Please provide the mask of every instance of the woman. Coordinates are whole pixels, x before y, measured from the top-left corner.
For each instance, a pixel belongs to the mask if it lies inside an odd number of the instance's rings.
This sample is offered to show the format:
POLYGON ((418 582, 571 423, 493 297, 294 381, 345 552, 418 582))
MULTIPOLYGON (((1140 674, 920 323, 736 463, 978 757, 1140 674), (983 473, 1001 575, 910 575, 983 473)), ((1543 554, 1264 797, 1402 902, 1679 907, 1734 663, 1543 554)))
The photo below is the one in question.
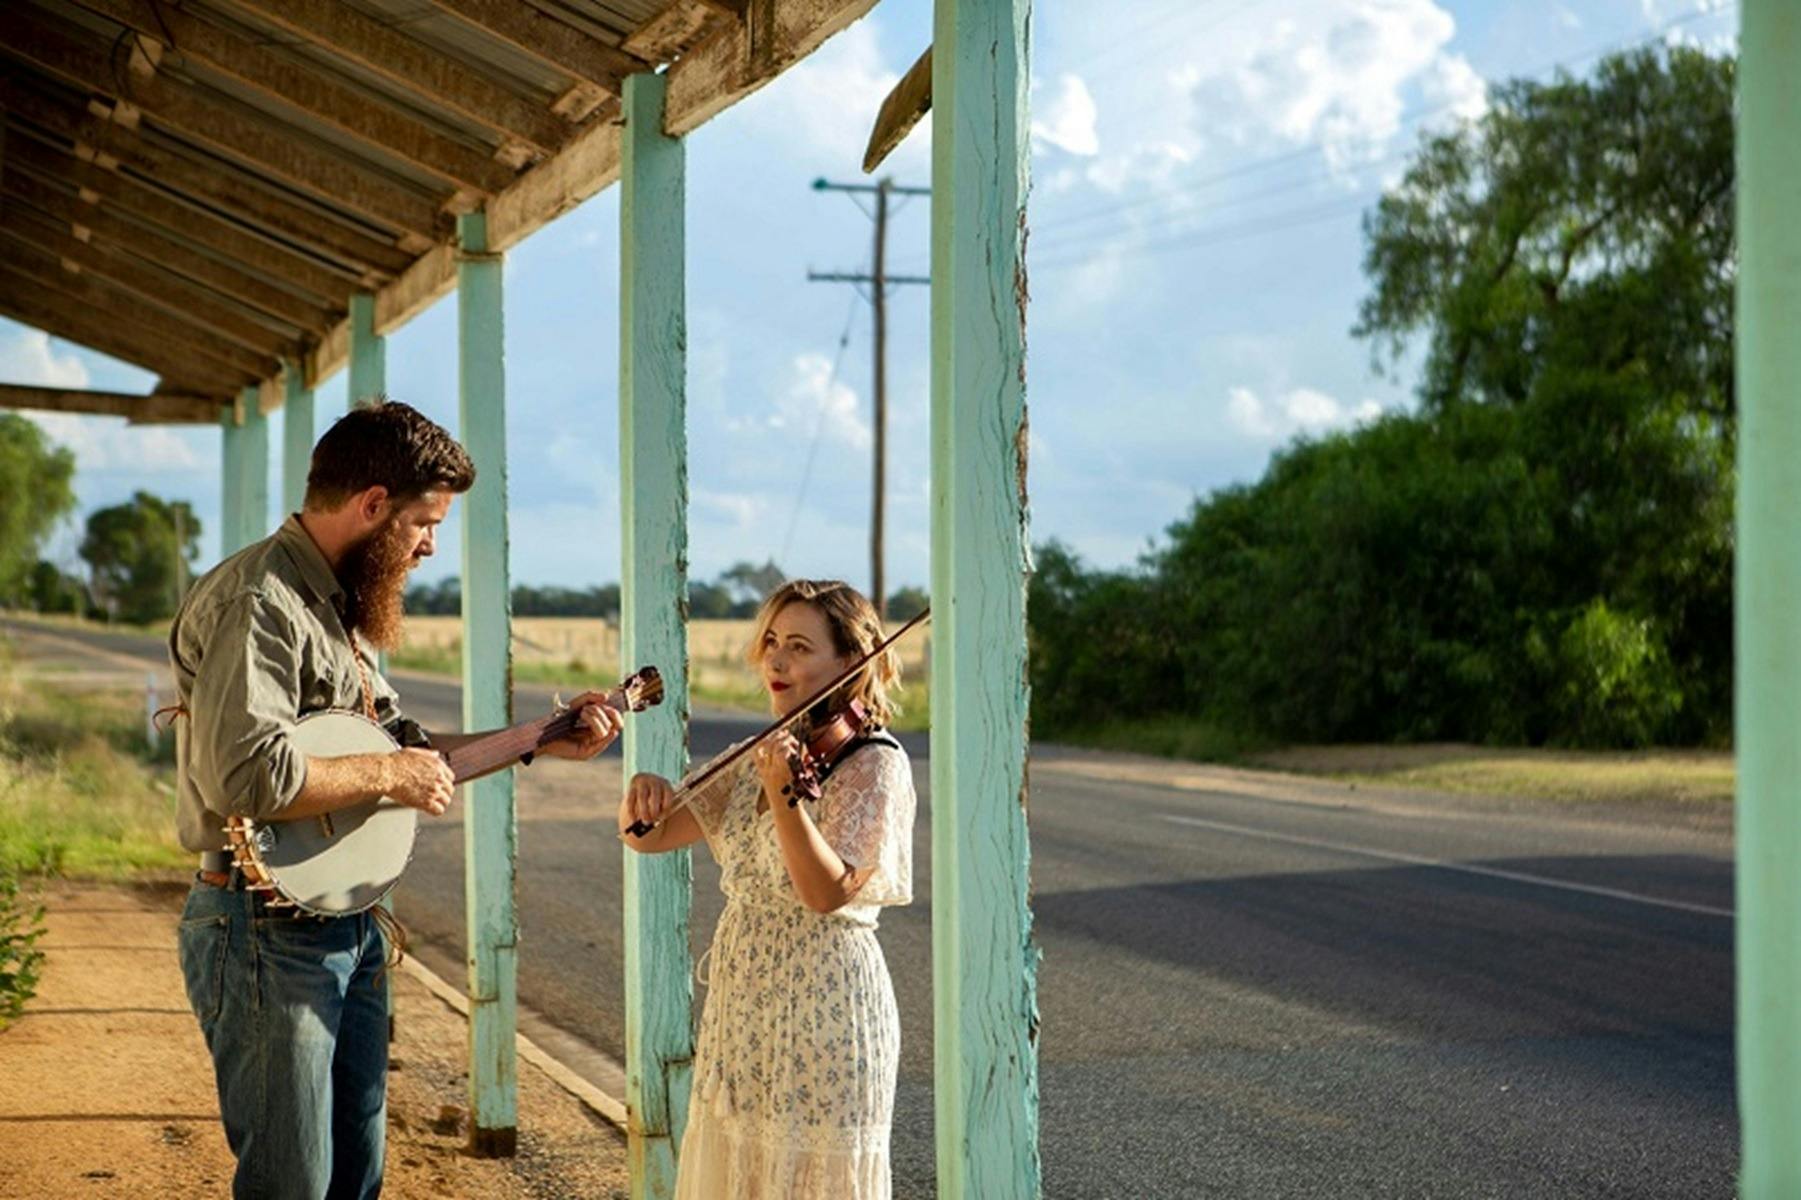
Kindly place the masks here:
MULTIPOLYGON (((916 800, 906 753, 893 738, 878 732, 835 762, 816 804, 789 805, 791 735, 772 736, 642 838, 625 839, 635 850, 654 854, 705 839, 721 866, 726 903, 709 953, 711 976, 699 1034, 688 1122, 679 1157, 677 1200, 817 1197, 821 1200, 884 1200, 891 1195, 889 1140, 899 1047, 898 1017, 889 976, 875 934, 879 908, 911 899, 911 842, 916 800)), ((763 604, 746 657, 760 672, 776 715, 785 715, 877 645, 883 633, 871 603, 845 583, 796 580, 782 586, 763 604)), ((827 703, 834 710, 859 699, 877 727, 895 711, 887 693, 900 679, 894 653, 888 650, 827 703)), ((640 773, 627 788, 617 817, 622 833, 635 822, 661 822, 675 790, 663 777, 640 773)))

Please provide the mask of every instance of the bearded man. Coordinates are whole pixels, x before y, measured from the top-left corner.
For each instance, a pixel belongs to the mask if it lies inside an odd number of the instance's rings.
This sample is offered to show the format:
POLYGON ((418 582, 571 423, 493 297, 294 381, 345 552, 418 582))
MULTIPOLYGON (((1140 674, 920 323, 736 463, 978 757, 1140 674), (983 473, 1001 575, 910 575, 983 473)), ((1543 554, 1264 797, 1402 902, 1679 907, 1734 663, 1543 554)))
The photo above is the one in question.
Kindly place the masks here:
MULTIPOLYGON (((389 953, 386 936, 368 912, 321 919, 270 906, 231 863, 224 820, 235 815, 268 822, 312 818, 384 796, 433 817, 443 815, 453 799, 453 775, 439 752, 475 735, 428 735, 401 713, 397 696, 378 670, 372 649, 398 645, 406 574, 435 550, 435 530, 476 475, 468 454, 445 430, 405 404, 383 401, 341 417, 314 448, 302 513, 290 515, 275 534, 231 556, 194 584, 170 630, 171 653, 184 719, 176 721, 180 841, 201 859, 179 931, 186 990, 213 1058, 223 1124, 237 1163, 233 1195, 261 1200, 375 1197, 380 1193, 385 1140, 387 1017, 380 977, 389 953), (370 714, 405 747, 396 753, 311 758, 291 743, 299 718, 328 708, 370 714)), ((589 758, 611 744, 621 728, 620 715, 590 692, 576 701, 583 719, 575 734, 542 750, 566 758, 589 758)))

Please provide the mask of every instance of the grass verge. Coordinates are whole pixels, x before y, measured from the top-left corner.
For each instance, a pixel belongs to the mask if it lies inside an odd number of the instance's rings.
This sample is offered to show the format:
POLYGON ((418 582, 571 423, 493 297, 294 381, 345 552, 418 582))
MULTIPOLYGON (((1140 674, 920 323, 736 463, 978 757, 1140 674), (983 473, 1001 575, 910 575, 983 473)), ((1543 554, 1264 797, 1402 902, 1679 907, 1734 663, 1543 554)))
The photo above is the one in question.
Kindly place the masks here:
POLYGON ((34 686, 12 667, 9 651, 0 645, 0 873, 113 880, 186 867, 192 857, 180 849, 175 834, 172 737, 166 734, 154 750, 145 744, 141 693, 98 690, 71 690, 34 686))

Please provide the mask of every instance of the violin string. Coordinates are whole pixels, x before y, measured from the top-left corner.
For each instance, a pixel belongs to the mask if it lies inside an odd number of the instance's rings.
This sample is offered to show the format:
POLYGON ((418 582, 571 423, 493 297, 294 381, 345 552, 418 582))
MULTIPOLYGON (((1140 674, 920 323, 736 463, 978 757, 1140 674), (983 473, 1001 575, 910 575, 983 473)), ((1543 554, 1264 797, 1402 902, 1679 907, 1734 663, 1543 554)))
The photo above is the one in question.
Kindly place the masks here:
POLYGON ((832 391, 840 372, 846 353, 860 295, 854 290, 838 343, 838 350, 823 393, 802 475, 780 554, 774 561, 781 563, 787 561, 800 515, 802 511, 818 449, 821 442, 832 391))

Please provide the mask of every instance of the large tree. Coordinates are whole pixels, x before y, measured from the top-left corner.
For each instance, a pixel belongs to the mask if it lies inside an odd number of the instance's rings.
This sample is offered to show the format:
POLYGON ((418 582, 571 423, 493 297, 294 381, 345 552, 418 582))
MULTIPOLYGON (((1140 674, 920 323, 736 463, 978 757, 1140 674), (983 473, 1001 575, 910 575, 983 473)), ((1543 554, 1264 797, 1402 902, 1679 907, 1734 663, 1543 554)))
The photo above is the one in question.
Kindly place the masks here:
POLYGON ((79 555, 91 566, 94 593, 115 618, 144 623, 174 614, 199 550, 200 523, 185 501, 167 501, 140 490, 128 503, 100 509, 90 515, 79 555))
POLYGON ((43 542, 61 518, 75 506, 72 484, 75 465, 73 453, 65 448, 53 446, 35 423, 15 413, 0 412, 0 602, 16 602, 24 597, 43 542))
POLYGON ((1590 78, 1503 84, 1482 119, 1424 141, 1411 168, 1365 220, 1370 291, 1357 327, 1385 366, 1424 351, 1418 411, 1283 448, 1260 481, 1201 499, 1136 573, 1089 574, 1062 553, 1045 554, 1032 596, 1034 713, 1049 729, 1078 720, 1081 708, 1128 713, 1181 711, 1234 731, 1299 740, 1444 738, 1613 745, 1725 738, 1731 722, 1733 62, 1681 48, 1611 57, 1590 78))

